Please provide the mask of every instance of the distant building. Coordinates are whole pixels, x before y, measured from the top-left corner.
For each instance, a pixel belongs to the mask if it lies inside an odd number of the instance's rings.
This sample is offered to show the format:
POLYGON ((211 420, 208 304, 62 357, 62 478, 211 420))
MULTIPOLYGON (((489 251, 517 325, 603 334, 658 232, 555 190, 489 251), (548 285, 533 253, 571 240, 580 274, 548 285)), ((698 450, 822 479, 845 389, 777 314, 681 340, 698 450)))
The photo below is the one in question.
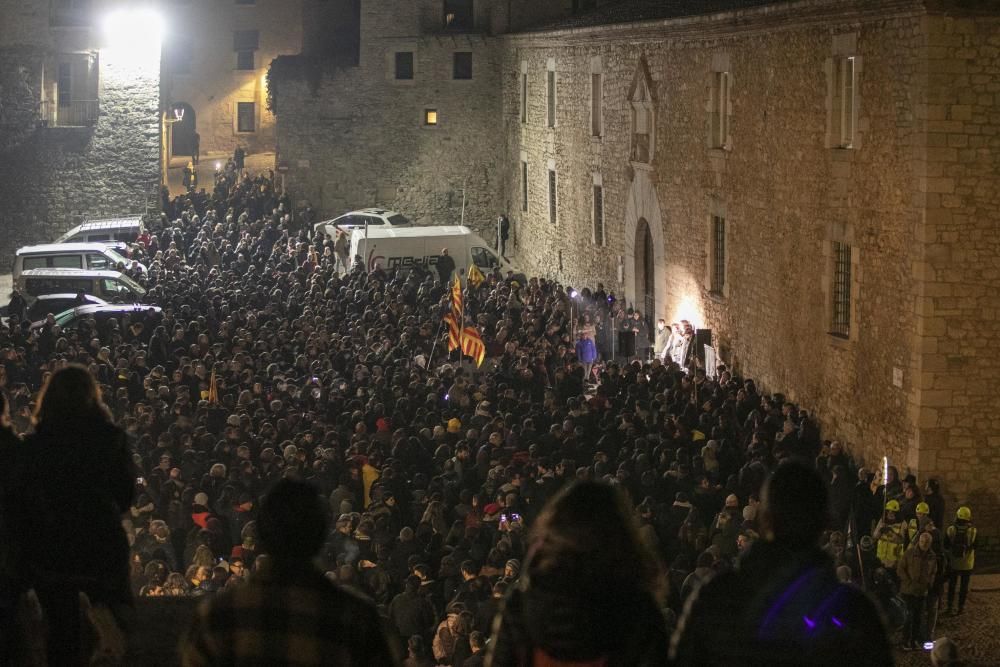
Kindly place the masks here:
POLYGON ((241 144, 247 154, 275 152, 274 115, 268 110, 266 74, 272 60, 282 54, 299 53, 303 47, 302 0, 217 0, 210 2, 187 0, 172 0, 162 4, 170 27, 164 45, 163 94, 168 123, 167 156, 171 165, 180 166, 198 149, 201 156, 229 156, 241 144))
POLYGON ((129 213, 144 213, 157 207, 160 177, 159 42, 139 29, 127 33, 105 23, 115 11, 131 5, 123 0, 0 0, 0 181, 1 266, 6 268, 17 246, 52 238, 81 218, 129 213))
POLYGON ((995 200, 1000 181, 1000 2, 953 0, 759 0, 520 2, 481 0, 339 0, 354 7, 334 29, 352 35, 357 59, 281 58, 276 64, 279 160, 291 188, 328 215, 372 204, 390 206, 421 222, 454 223, 462 216, 490 239, 496 214, 506 211, 513 222, 513 261, 525 270, 576 286, 602 283, 651 318, 686 319, 707 330, 721 359, 817 413, 827 437, 842 439, 870 467, 887 455, 900 471, 941 478, 949 499, 975 505, 985 548, 1000 548, 999 465, 1000 399, 991 382, 1000 372, 1000 301, 1000 214, 995 200))

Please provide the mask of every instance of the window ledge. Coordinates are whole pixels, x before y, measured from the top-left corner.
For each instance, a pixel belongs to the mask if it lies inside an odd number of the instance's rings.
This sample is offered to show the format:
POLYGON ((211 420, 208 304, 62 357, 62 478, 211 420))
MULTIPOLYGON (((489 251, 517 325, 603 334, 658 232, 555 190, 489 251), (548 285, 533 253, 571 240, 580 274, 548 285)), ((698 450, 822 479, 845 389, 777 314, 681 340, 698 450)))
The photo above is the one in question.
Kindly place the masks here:
POLYGON ((844 335, 832 332, 827 332, 827 338, 832 347, 840 349, 848 349, 852 347, 854 342, 849 336, 844 336, 844 335))
POLYGON ((718 303, 723 303, 726 301, 726 297, 723 292, 708 290, 705 295, 711 300, 718 303))
POLYGON ((649 172, 653 172, 653 166, 651 163, 631 161, 630 163, 633 168, 639 170, 649 172))
POLYGON ((598 145, 603 143, 603 135, 591 135, 591 143, 594 144, 598 145))

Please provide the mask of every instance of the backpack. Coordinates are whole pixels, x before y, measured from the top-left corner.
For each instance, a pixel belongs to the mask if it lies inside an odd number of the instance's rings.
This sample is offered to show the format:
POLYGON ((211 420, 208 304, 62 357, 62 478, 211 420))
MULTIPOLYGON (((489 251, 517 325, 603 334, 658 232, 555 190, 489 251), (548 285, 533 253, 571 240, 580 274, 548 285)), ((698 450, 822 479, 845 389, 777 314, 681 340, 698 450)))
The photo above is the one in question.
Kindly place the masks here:
POLYGON ((965 558, 969 550, 968 537, 968 526, 955 526, 955 532, 954 536, 951 540, 950 552, 952 557, 956 559, 961 559, 965 558))

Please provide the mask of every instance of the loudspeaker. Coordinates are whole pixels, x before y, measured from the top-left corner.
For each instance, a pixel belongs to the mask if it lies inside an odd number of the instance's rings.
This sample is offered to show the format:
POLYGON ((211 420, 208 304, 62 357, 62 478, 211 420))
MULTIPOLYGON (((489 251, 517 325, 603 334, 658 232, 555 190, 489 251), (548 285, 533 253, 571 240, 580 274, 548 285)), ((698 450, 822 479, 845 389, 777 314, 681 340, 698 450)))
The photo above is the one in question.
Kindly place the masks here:
POLYGON ((696 355, 699 360, 704 361, 704 345, 712 346, 712 330, 708 329, 697 329, 695 332, 694 341, 696 348, 696 355))
POLYGON ((629 330, 618 331, 618 355, 624 357, 634 357, 636 353, 636 332, 629 330))

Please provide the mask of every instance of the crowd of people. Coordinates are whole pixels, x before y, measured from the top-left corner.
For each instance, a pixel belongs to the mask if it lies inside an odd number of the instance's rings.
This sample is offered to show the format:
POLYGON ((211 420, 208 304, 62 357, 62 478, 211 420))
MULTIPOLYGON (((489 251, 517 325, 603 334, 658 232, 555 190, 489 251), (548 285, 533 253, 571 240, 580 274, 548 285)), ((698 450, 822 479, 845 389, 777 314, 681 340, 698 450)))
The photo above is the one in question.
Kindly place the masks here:
MULTIPOLYGON (((216 178, 215 190, 164 199, 164 214, 148 223, 132 254, 149 269, 133 276, 148 289, 148 302, 163 309, 62 330, 51 321, 34 331, 17 323, 0 329, 0 384, 10 399, 10 439, 37 433, 45 422, 43 386, 68 369, 86 369, 97 382, 112 421, 129 440, 128 487, 93 502, 123 504, 129 590, 94 590, 92 597, 124 605, 131 596, 214 597, 246 585, 251 573, 266 571, 277 538, 263 536, 261 501, 279 481, 307 482, 322 498, 329 529, 315 545, 325 578, 372 601, 408 665, 477 665, 493 650, 494 664, 525 664, 519 647, 534 645, 562 659, 588 660, 629 645, 634 660, 602 664, 665 664, 668 638, 701 584, 712 579, 743 587, 748 608, 761 603, 736 575, 741 559, 773 540, 797 548, 812 539, 823 548, 805 552, 812 567, 831 567, 841 582, 873 592, 888 613, 899 589, 907 602, 905 646, 930 640, 943 583, 950 580, 948 607, 958 583, 958 612, 964 608, 976 542, 967 507, 947 526, 939 486, 858 468, 840 443, 824 441, 812 415, 722 366, 709 373, 696 362, 688 323, 653 328, 601 286, 579 291, 544 278, 520 281, 494 273, 464 293, 466 319, 477 324, 488 349, 481 369, 447 352, 441 318, 449 309, 449 290, 435 271, 338 270, 333 239, 313 235, 308 212, 297 212, 269 175, 252 176, 228 166, 216 178), (825 499, 805 504, 810 513, 789 511, 790 497, 814 492, 790 479, 780 480, 781 520, 767 517, 761 489, 784 461, 814 475, 825 499), (638 337, 633 359, 616 359, 615 332, 632 329, 638 337), (608 600, 602 616, 582 614, 565 599, 608 600), (662 639, 663 653, 647 650, 650 636, 662 639), (604 508, 603 522, 583 518, 604 508), (635 521, 636 548, 625 525, 635 521), (542 630, 557 638, 547 643, 536 636, 542 630), (566 506, 545 507, 557 495, 566 506)), ((75 560, 116 562, 78 534, 92 498, 79 490, 85 463, 52 455, 32 468, 66 481, 57 498, 27 516, 55 514, 73 543, 41 572, 72 572, 75 560)), ((30 581, 44 606, 63 608, 51 583, 30 581)), ((32 572, 30 555, 7 556, 7 573, 32 572)), ((688 643, 675 641, 676 664, 694 664, 688 643)), ((836 583, 822 577, 817 590, 836 590, 836 583)), ((732 645, 703 638, 721 654, 732 645)), ((101 580, 101 570, 87 566, 88 578, 101 580)))

